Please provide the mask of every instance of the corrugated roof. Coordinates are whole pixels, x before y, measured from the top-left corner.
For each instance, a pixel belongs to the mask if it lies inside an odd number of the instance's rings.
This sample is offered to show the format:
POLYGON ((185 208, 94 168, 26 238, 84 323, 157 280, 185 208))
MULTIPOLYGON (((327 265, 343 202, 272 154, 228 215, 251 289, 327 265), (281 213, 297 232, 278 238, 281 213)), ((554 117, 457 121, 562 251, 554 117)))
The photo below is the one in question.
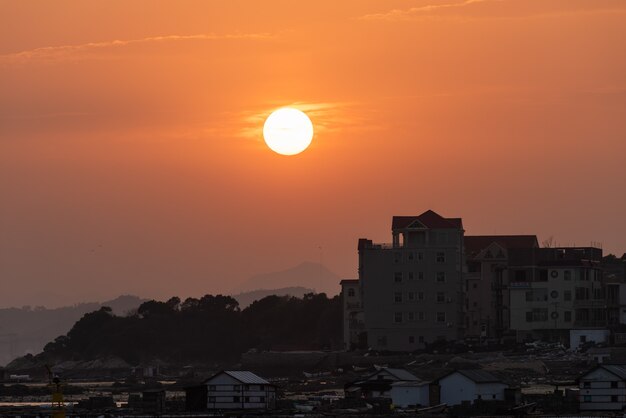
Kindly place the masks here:
POLYGON ((228 374, 228 375, 244 384, 259 384, 270 385, 271 383, 255 374, 249 371, 221 371, 208 379, 204 382, 207 382, 211 380, 222 373, 228 374))
POLYGON ((405 369, 389 368, 383 368, 382 370, 386 371, 401 381, 419 381, 420 379, 405 369))
POLYGON ((477 383, 491 383, 500 382, 502 381, 490 373, 483 370, 475 369, 468 370, 457 370, 457 372, 477 383))
POLYGON ((626 365, 603 365, 599 367, 601 367, 605 369, 619 377, 626 380, 626 365))

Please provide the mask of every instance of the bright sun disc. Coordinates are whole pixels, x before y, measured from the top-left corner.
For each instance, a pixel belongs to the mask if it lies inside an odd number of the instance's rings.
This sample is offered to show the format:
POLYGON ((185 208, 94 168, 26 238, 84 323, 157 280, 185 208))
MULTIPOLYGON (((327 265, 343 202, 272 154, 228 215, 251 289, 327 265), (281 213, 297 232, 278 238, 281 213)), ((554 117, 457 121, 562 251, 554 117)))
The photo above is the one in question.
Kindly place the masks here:
POLYGON ((311 143, 313 136, 313 126, 311 121, 306 114, 299 110, 292 108, 282 108, 275 111, 266 119, 263 130, 264 139, 269 148, 278 153, 284 155, 295 155, 305 150, 311 143))

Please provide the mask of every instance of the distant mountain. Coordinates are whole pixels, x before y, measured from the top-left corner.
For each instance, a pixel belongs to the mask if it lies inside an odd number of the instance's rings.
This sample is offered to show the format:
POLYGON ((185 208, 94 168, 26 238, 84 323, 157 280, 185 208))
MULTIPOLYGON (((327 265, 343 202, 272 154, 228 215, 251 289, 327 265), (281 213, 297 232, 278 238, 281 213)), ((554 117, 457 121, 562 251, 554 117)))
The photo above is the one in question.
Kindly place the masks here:
POLYGON ((255 301, 262 299, 267 296, 273 295, 282 296, 289 296, 301 298, 305 294, 314 292, 314 290, 302 287, 288 287, 284 288, 271 290, 267 289, 262 289, 230 295, 238 301, 241 309, 243 309, 247 307, 255 301))
POLYGON ((240 291, 250 291, 258 289, 279 289, 289 287, 302 287, 312 289, 319 293, 325 293, 329 296, 333 296, 339 293, 340 289, 340 277, 321 264, 312 262, 304 262, 296 266, 282 271, 260 274, 251 277, 240 287, 240 291))
POLYGON ((28 353, 39 353, 47 343, 68 332, 74 324, 78 320, 86 313, 95 311, 104 306, 110 307, 116 315, 123 315, 136 308, 146 300, 136 296, 124 295, 112 300, 101 303, 83 303, 72 306, 50 309, 42 307, 8 308, 0 309, 0 365, 4 365, 15 358, 28 353))

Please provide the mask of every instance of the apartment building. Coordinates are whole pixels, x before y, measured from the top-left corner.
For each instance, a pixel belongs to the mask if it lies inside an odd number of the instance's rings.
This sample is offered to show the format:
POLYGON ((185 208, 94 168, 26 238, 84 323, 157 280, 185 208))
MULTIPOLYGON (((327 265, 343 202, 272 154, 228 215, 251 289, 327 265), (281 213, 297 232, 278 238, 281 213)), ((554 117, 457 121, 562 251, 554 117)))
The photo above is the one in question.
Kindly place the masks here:
POLYGON ((394 216, 392 222, 392 243, 375 243, 367 239, 360 239, 358 244, 359 262, 359 279, 364 325, 368 346, 380 350, 405 351, 415 350, 438 340, 456 340, 463 337, 465 321, 463 315, 464 300, 463 271, 464 266, 463 243, 464 232, 461 218, 445 218, 430 210, 416 216, 394 216))
POLYGON ((478 341, 483 341, 487 339, 501 339, 510 333, 509 254, 510 250, 525 248, 531 249, 540 247, 536 235, 486 235, 484 236, 464 236, 466 262, 465 285, 465 304, 466 319, 465 336, 478 341))
POLYGON ((516 249, 509 251, 510 305, 510 327, 517 332, 518 340, 540 338, 547 341, 559 341, 570 345, 570 330, 574 329, 581 330, 586 329, 590 331, 605 329, 607 324, 605 293, 602 281, 602 272, 600 266, 602 258, 602 250, 594 247, 562 247, 558 248, 546 248, 516 249))
POLYGON ((367 344, 365 331, 362 304, 361 303, 361 292, 358 279, 347 279, 340 282, 341 288, 341 297, 343 309, 343 341, 344 349, 349 350, 357 348, 366 348, 367 344))

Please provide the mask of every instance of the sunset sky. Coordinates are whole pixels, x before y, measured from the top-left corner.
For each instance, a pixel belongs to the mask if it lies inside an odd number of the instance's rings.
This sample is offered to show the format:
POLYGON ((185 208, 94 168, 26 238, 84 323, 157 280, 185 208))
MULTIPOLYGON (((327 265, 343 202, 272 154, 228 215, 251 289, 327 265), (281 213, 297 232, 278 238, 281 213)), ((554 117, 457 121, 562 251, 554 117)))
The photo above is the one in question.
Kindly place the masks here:
POLYGON ((146 297, 190 296, 231 291, 253 274, 285 269, 304 261, 320 262, 342 277, 357 277, 357 238, 390 241, 391 215, 411 215, 432 209, 447 217, 462 217, 467 234, 537 234, 541 240, 553 236, 558 245, 601 243, 606 254, 626 252, 626 0, 421 0, 35 1, 0 1, 0 307, 107 299, 126 292, 146 297), (263 121, 273 109, 291 105, 308 113, 316 130, 312 145, 299 156, 281 156, 268 149, 262 138, 263 121))

